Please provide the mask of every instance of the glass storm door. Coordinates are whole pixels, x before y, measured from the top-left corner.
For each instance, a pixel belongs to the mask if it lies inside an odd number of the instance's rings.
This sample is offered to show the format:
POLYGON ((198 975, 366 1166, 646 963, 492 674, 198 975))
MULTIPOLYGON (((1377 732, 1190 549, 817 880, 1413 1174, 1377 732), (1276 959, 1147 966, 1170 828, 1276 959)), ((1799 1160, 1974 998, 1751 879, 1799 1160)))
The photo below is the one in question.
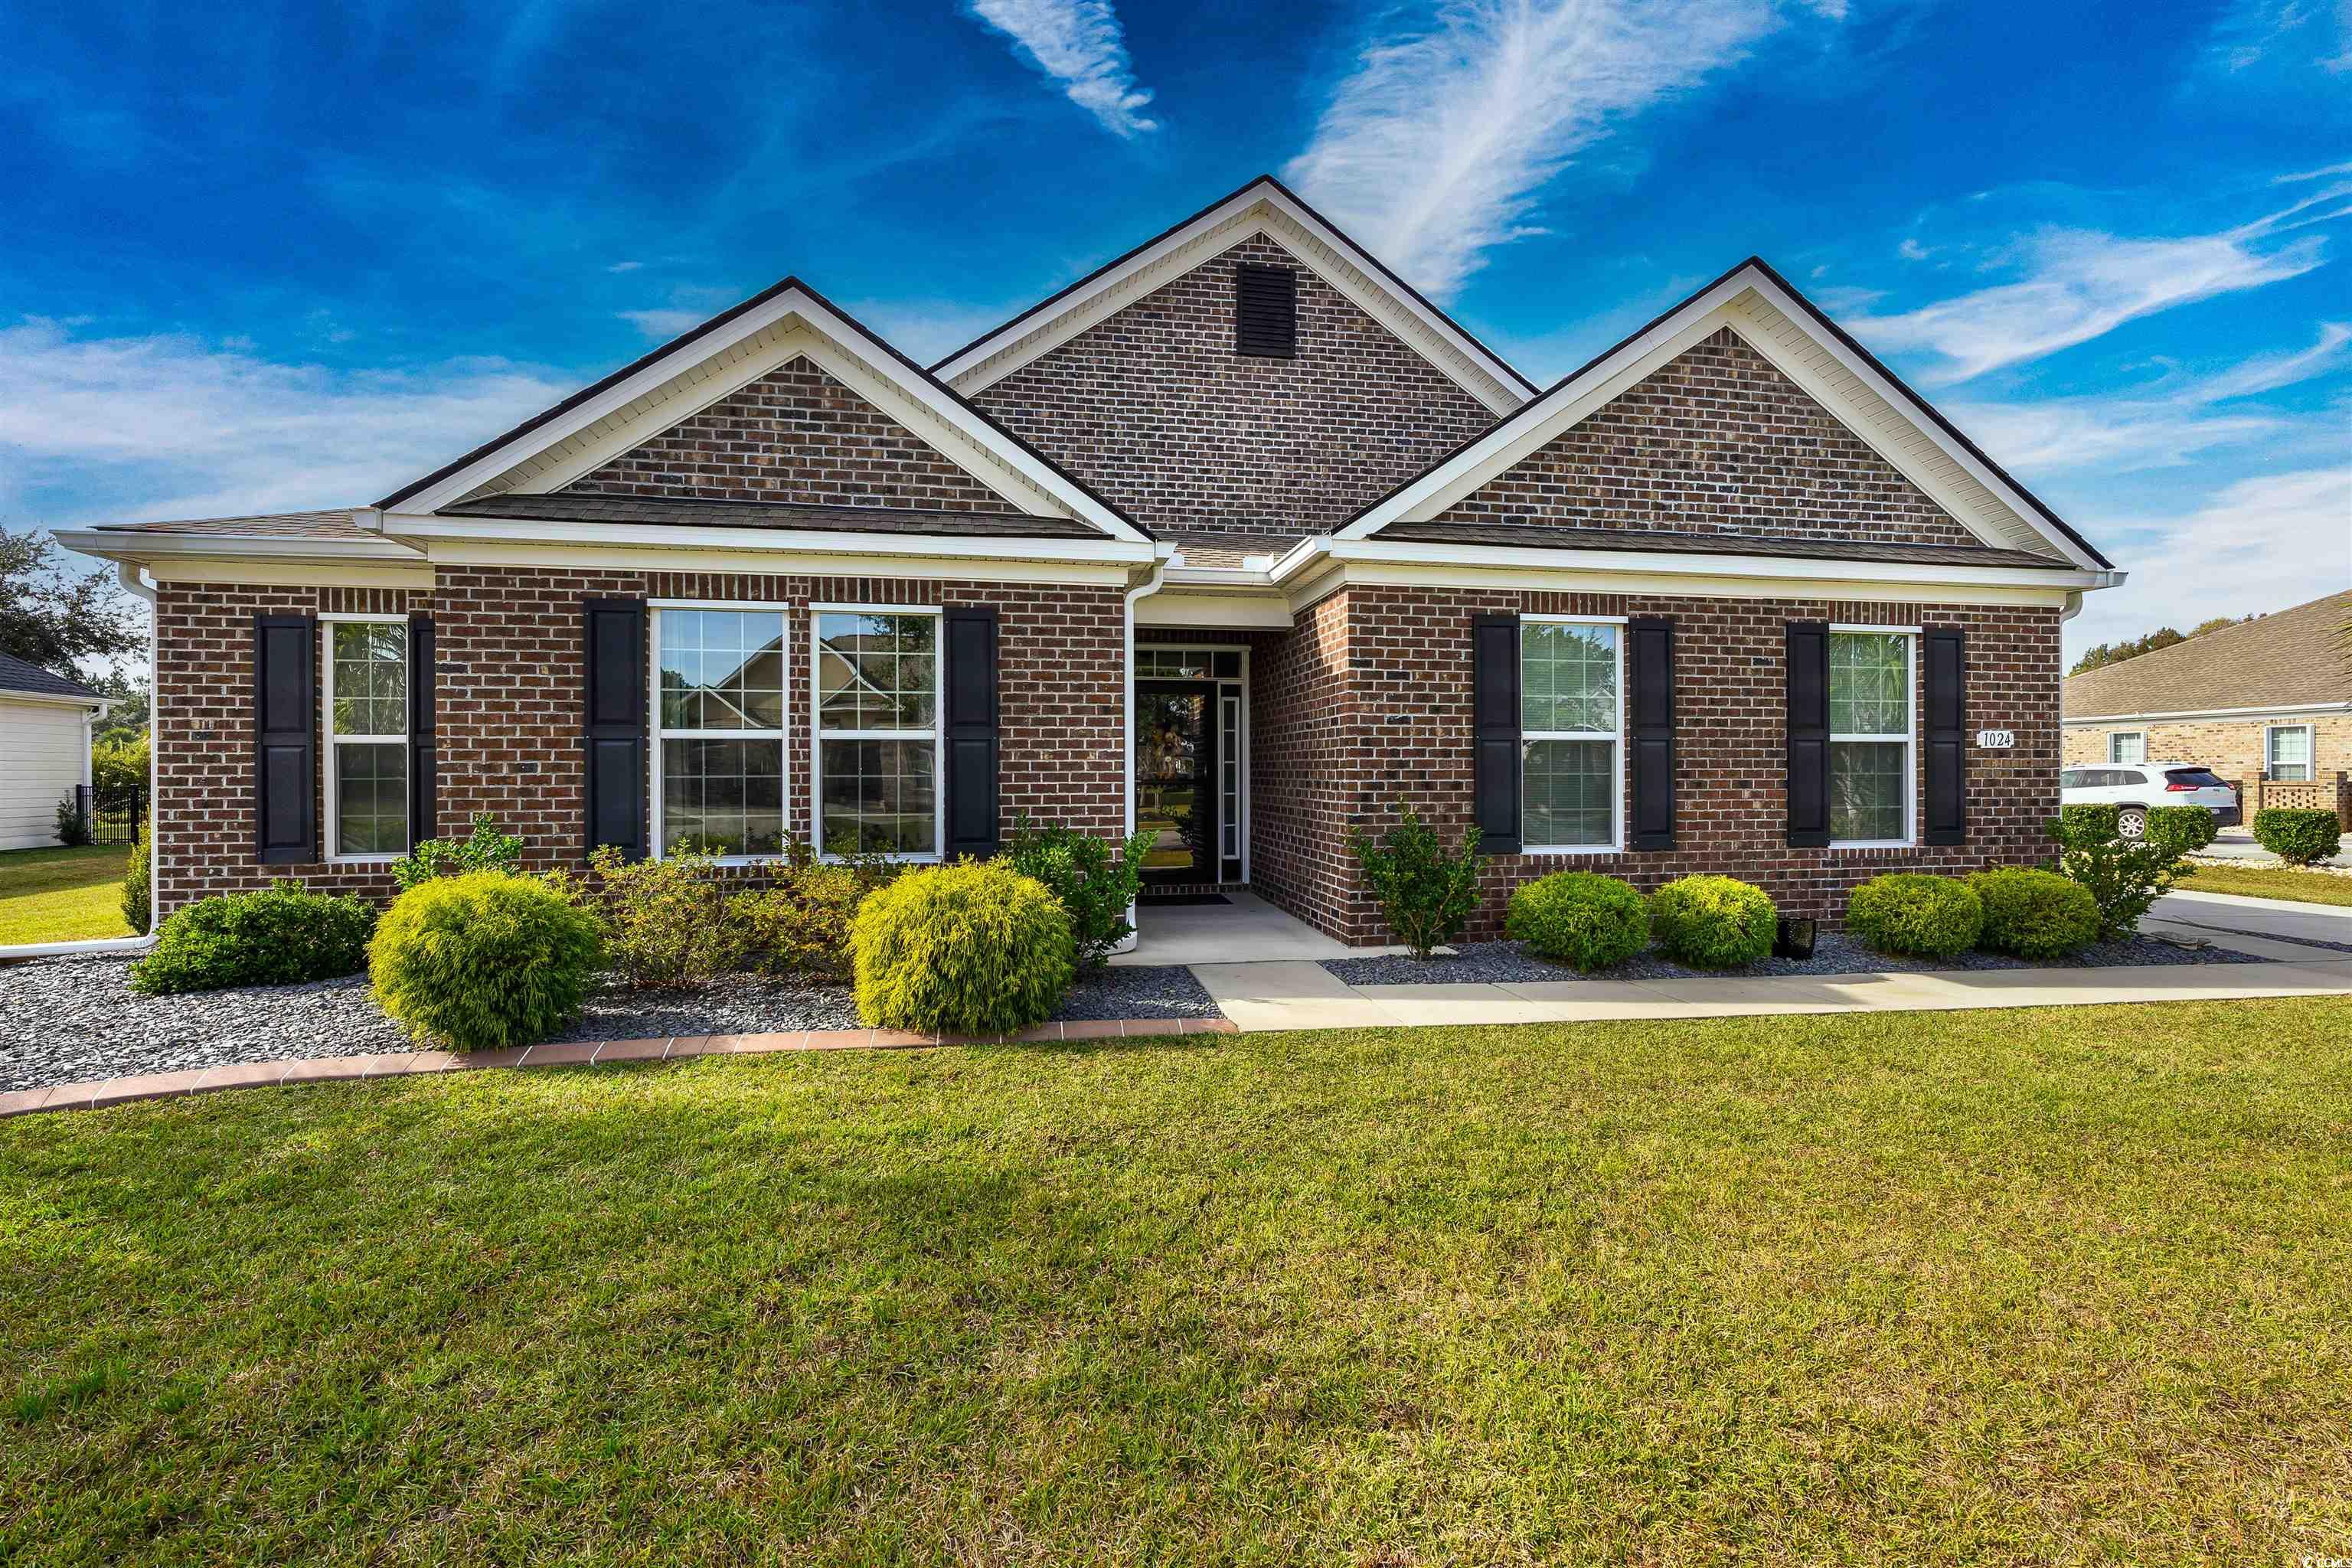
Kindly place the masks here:
POLYGON ((1147 883, 1217 882, 1216 687, 1204 683, 1138 683, 1135 767, 1138 829, 1154 836, 1143 867, 1147 883))

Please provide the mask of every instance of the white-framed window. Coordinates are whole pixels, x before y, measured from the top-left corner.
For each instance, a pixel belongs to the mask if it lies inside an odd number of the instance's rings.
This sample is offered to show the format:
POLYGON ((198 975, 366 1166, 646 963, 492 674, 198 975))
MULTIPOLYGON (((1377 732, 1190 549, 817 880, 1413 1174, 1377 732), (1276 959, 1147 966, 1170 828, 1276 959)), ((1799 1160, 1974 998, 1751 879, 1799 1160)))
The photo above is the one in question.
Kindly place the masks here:
POLYGON ((395 616, 321 616, 326 803, 330 859, 394 859, 409 848, 408 628, 405 617, 395 616))
POLYGON ((1916 737, 1915 628, 1832 626, 1828 638, 1830 837, 1833 847, 1906 847, 1914 838, 1916 737))
POLYGON ((2265 732, 2265 770, 2272 780, 2278 782, 2309 782, 2314 776, 2314 726, 2305 724, 2271 726, 2265 732))
POLYGON ((1608 852, 1622 845, 1622 621, 1529 615, 1521 619, 1522 845, 1525 853, 1608 852))
POLYGON ((698 851, 730 861, 752 861, 783 855, 786 847, 786 753, 787 611, 780 605, 656 602, 653 607, 653 854, 698 851))
POLYGON ((2146 735, 2144 731, 2112 731, 2109 736, 2109 762, 2114 763, 2137 765, 2144 764, 2147 760, 2146 735))
POLYGON ((826 854, 851 849, 912 860, 937 860, 943 839, 942 749, 939 741, 943 702, 939 611, 936 607, 818 605, 812 608, 812 760, 814 844, 826 854))

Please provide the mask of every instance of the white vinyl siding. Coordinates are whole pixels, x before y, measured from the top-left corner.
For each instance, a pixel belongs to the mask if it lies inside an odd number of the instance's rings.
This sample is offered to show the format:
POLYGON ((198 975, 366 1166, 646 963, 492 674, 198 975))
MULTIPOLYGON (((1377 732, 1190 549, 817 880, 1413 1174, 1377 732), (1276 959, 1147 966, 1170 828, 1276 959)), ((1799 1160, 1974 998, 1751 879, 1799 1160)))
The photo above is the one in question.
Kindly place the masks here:
POLYGON ((0 756, 7 760, 0 769, 0 849, 56 847, 56 809, 60 800, 88 779, 87 721, 94 708, 14 700, 0 692, 0 756))

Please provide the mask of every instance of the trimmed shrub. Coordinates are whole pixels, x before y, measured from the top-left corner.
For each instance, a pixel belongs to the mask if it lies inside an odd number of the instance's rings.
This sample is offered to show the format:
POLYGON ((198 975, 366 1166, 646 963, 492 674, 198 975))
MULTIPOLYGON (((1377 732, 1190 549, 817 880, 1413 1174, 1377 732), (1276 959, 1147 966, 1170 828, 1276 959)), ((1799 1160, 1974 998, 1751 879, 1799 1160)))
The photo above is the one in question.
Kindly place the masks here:
POLYGON ((1729 968, 1756 962, 1770 954, 1777 930, 1777 911, 1769 897, 1759 887, 1727 876, 1700 874, 1669 882, 1652 896, 1648 906, 1654 938, 1668 956, 1696 968, 1729 968))
POLYGON ((1477 849, 1479 835, 1475 825, 1465 829, 1457 850, 1449 855, 1438 835, 1411 806, 1399 804, 1399 823, 1376 839, 1358 829, 1351 834, 1350 846, 1382 910, 1392 934, 1418 958, 1428 958, 1435 947, 1450 943, 1461 935, 1478 902, 1478 879, 1486 859, 1477 849))
POLYGON ((2210 846, 2217 837, 2219 825, 2214 813, 2206 807, 2188 805, 2154 807, 2145 812, 2144 841, 2180 855, 2194 853, 2210 846))
POLYGON ((2024 868, 2008 868, 1974 872, 1968 879, 1969 887, 1978 895, 1985 917, 1978 944, 1984 949, 2027 958, 2058 957, 2079 952, 2096 939, 2099 928, 2098 906, 2087 888, 2054 872, 2024 868))
POLYGON ((1115 842, 1065 826, 1038 826, 1024 817, 1007 842, 1002 858, 1014 871, 1040 881, 1060 900, 1070 915, 1079 968, 1098 968, 1134 928, 1126 917, 1139 893, 1141 869, 1154 836, 1139 831, 1113 851, 1115 842))
POLYGON ((416 844, 410 853, 393 863, 391 870, 396 887, 404 892, 434 877, 492 870, 520 875, 523 839, 497 830, 493 815, 484 811, 474 816, 470 835, 465 839, 426 839, 416 844))
POLYGON ((1507 901, 1505 933, 1541 956, 1564 961, 1583 972, 1616 964, 1643 952, 1651 942, 1651 918, 1641 893, 1622 879, 1596 873, 1570 871, 1552 874, 1517 888, 1507 901))
POLYGON ((845 983, 851 975, 849 937, 857 910, 877 883, 854 865, 810 862, 795 865, 778 887, 738 894, 728 900, 728 917, 737 927, 751 965, 773 974, 834 984, 845 983))
POLYGON ((2340 828, 2336 812, 2323 809, 2270 807, 2256 811, 2252 826, 2256 842, 2292 866, 2307 866, 2338 853, 2340 828))
POLYGON ((996 862, 966 862, 910 871, 867 896, 854 921, 851 939, 856 995, 861 1018, 869 1026, 922 1032, 982 1035, 1013 1031, 1041 1022, 1058 1007, 1075 975, 1075 946, 1069 913, 1045 885, 996 862))
POLYGON ((124 921, 134 935, 147 935, 152 928, 152 823, 142 823, 121 883, 121 907, 124 921))
POLYGON ((367 953, 374 994, 383 1010, 418 1037, 463 1051, 532 1044, 549 1037, 578 1014, 599 968, 601 940, 595 919, 540 879, 494 870, 427 879, 399 897, 380 921, 367 953))
POLYGON ((591 856, 587 876, 562 869, 547 875, 543 882, 565 900, 594 916, 602 925, 606 962, 618 983, 634 989, 696 987, 712 984, 738 968, 746 954, 740 924, 729 919, 728 900, 716 867, 709 856, 677 852, 662 860, 627 861, 616 847, 602 846, 591 856))
POLYGON ((366 967, 367 944, 376 922, 376 910, 357 897, 310 893, 299 880, 280 880, 263 890, 207 898, 179 910, 163 921, 154 946, 129 970, 131 989, 148 996, 238 986, 296 984, 355 974, 366 967))
POLYGON ((2115 837, 2112 807, 2065 807, 2060 818, 2047 824, 2047 830, 2061 849, 2056 869, 2088 890, 2099 911, 2099 938, 2117 942, 2130 936, 2155 900, 2171 889, 2181 869, 2179 852, 2148 840, 2126 841, 2115 837))
POLYGON ((1863 883, 1850 897, 1844 922, 1847 931, 1874 950, 1893 954, 1943 957, 1971 950, 1978 943, 1986 915, 1979 895, 1958 879, 1922 873, 1886 873, 1863 883))

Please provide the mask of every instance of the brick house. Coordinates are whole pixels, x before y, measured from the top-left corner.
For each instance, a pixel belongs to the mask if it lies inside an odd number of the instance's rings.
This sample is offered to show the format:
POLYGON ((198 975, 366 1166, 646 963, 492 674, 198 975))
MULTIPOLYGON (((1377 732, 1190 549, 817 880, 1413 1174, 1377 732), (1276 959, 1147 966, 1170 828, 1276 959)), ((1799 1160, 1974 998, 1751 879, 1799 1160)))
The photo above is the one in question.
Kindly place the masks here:
POLYGON ((2257 618, 2221 626, 2167 647, 2070 677, 2063 684, 2063 762, 2071 765, 2157 762, 2199 762, 2238 785, 2248 815, 2263 805, 2334 807, 2352 832, 2352 590, 2257 618))
POLYGON ((918 859, 988 852, 1024 814, 1110 834, 1137 820, 1156 834, 1150 876, 1168 888, 1245 886, 1346 942, 1384 940, 1347 840, 1406 802, 1454 830, 1474 822, 1494 857, 1484 930, 1517 882, 1565 867, 1611 871, 1645 887, 1696 870, 1756 879, 1789 909, 1835 917, 1851 885, 1888 868, 1959 869, 2032 856, 2057 795, 2061 623, 2085 592, 2120 580, 2108 563, 1760 260, 1746 261, 1564 380, 1540 390, 1274 180, 1257 179, 926 370, 791 278, 374 504, 286 516, 109 525, 64 536, 154 596, 158 910, 283 875, 383 895, 391 856, 488 810, 551 866, 606 842, 654 856, 691 845, 756 869, 793 840, 858 844, 918 859))

